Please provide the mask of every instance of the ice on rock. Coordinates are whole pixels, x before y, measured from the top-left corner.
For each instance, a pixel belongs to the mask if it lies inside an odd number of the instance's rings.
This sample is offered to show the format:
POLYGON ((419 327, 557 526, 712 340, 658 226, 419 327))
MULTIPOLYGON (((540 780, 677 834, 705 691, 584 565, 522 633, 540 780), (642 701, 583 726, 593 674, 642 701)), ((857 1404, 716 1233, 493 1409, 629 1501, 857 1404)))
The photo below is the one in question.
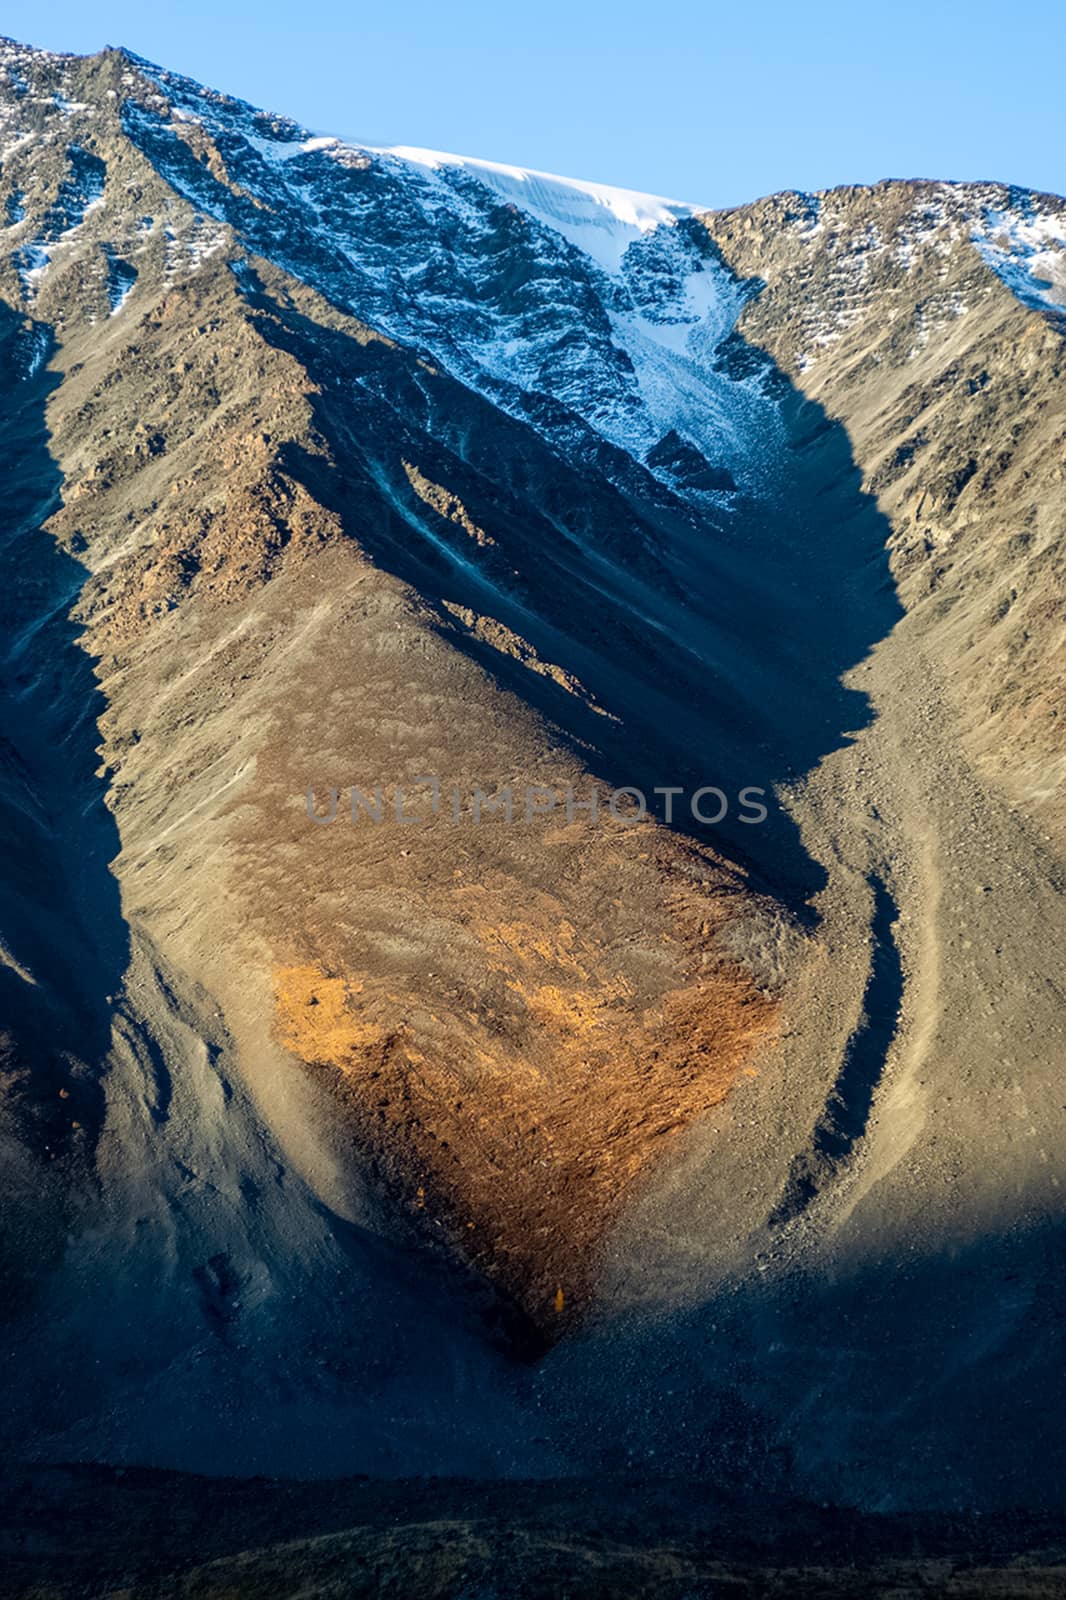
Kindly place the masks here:
POLYGON ((119 257, 111 246, 104 246, 107 267, 107 291, 110 309, 110 315, 114 316, 122 310, 137 281, 138 274, 136 268, 129 262, 119 257))
POLYGON ((21 247, 14 255, 15 266, 27 296, 35 294, 58 249, 76 234, 88 215, 103 204, 106 175, 106 164, 98 157, 77 145, 71 145, 67 152, 67 173, 59 186, 56 198, 45 214, 38 236, 21 247))
POLYGON ((536 217, 613 274, 618 272, 629 244, 663 224, 670 224, 707 208, 626 189, 563 177, 534 170, 407 146, 369 149, 433 170, 449 167, 466 170, 503 200, 536 217))
POLYGON ((1020 195, 1013 192, 1010 204, 986 207, 981 225, 973 234, 974 242, 987 263, 1022 302, 1033 309, 1066 311, 1066 212, 1039 209, 1037 196, 1020 195))

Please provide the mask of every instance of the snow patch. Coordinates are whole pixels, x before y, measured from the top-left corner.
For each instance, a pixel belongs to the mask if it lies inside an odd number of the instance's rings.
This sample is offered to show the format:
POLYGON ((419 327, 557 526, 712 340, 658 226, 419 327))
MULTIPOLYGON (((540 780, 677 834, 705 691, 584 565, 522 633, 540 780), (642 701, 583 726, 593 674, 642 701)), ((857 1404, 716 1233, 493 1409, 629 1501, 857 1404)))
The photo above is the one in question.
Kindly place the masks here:
POLYGON ((51 336, 46 328, 37 325, 33 325, 24 329, 17 337, 14 348, 15 366, 24 380, 32 379, 43 366, 48 356, 51 346, 51 336))
POLYGON ((39 242, 35 242, 26 245, 15 252, 13 260, 25 294, 30 297, 36 294, 42 279, 50 263, 53 248, 39 242))
POLYGON ((209 260, 225 247, 229 240, 228 230, 202 214, 197 214, 190 225, 180 231, 170 222, 164 226, 164 273, 166 286, 171 287, 174 283, 195 273, 209 260))
POLYGON ((15 132, 13 138, 0 148, 0 165, 7 161, 20 150, 34 141, 37 135, 32 131, 15 132))
POLYGON ((432 171, 447 167, 468 171, 503 200, 538 218, 610 272, 615 274, 630 243, 663 224, 669 225, 708 208, 627 189, 563 177, 534 170, 410 146, 366 147, 371 153, 388 155, 432 171))
POLYGON ((33 296, 39 289, 40 283, 58 249, 72 240, 88 216, 104 204, 106 167, 101 159, 77 145, 71 145, 67 151, 68 163, 67 175, 60 184, 56 199, 45 214, 38 237, 15 252, 14 262, 26 296, 33 296))
POLYGON ((138 273, 132 264, 119 257, 111 246, 104 246, 107 265, 107 291, 111 316, 118 314, 123 308, 137 281, 138 273))
POLYGON ((1008 206, 986 207, 980 225, 972 232, 973 241, 985 262, 1025 305, 1037 310, 1066 310, 1066 211, 1058 213, 1038 209, 1034 197, 1030 196, 1008 206))

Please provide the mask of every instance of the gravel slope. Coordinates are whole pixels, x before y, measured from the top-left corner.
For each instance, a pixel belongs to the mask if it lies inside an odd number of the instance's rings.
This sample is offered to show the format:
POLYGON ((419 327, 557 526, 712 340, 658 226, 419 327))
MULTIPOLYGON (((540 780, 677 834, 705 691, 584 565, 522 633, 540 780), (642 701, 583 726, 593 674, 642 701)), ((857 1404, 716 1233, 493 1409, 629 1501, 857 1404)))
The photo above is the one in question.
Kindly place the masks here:
POLYGON ((275 159, 293 127, 113 52, 80 61, 3 48, 9 246, 0 265, 4 354, 3 743, 3 1155, 14 1197, 5 1253, 8 1431, 18 1453, 243 1474, 538 1477, 635 1472, 900 1511, 1059 1505, 1063 1475, 1061 1228, 1066 970, 1057 712, 1063 660, 1061 313, 1019 286, 1018 210, 1062 203, 987 186, 898 185, 771 201, 632 239, 616 278, 476 178, 370 153, 305 151, 283 183, 275 159), (777 795, 765 828, 597 827, 553 817, 523 829, 314 828, 304 790, 415 779, 428 770, 459 783, 759 783, 777 795), (407 252, 434 269, 413 295, 389 268, 407 252))

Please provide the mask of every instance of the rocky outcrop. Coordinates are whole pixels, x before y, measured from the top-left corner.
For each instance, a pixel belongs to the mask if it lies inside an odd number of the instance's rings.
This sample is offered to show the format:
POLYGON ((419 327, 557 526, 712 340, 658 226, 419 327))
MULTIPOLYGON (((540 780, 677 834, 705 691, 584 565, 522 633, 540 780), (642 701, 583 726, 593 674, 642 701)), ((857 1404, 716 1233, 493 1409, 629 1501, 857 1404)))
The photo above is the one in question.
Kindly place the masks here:
POLYGON ((972 759, 1062 845, 1066 844, 1060 711, 1063 695, 1063 597, 1066 578, 1060 514, 1066 429, 1061 408, 1066 295, 1053 287, 1066 233, 1066 203, 998 185, 912 182, 846 189, 809 197, 783 195, 704 221, 731 268, 763 287, 746 305, 739 326, 819 408, 847 428, 865 484, 891 522, 891 563, 905 604, 920 617, 922 636, 946 676, 972 759))

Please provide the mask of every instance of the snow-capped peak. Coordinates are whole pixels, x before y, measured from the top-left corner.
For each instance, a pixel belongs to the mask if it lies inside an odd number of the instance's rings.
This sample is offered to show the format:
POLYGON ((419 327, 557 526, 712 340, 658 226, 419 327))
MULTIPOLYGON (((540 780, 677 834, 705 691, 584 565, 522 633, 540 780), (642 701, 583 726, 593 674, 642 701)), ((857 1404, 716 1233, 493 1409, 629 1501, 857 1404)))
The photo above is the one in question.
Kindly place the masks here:
POLYGON ((554 229, 612 273, 617 272, 626 249, 633 240, 665 223, 670 224, 710 208, 632 190, 454 154, 408 146, 364 147, 376 155, 387 155, 430 170, 453 166, 467 171, 500 196, 554 229))
POLYGON ((568 457, 629 482, 635 466, 681 498, 755 491, 773 415, 750 427, 751 408, 774 411, 753 378, 730 374, 714 355, 733 327, 747 292, 715 253, 707 233, 693 221, 709 208, 630 189, 419 147, 351 142, 325 137, 144 63, 138 70, 159 88, 159 96, 131 96, 123 108, 123 125, 136 144, 201 214, 230 223, 248 248, 270 257, 384 334, 425 352, 450 373, 541 428, 568 457), (229 185, 190 155, 183 131, 191 119, 221 143, 229 185))

